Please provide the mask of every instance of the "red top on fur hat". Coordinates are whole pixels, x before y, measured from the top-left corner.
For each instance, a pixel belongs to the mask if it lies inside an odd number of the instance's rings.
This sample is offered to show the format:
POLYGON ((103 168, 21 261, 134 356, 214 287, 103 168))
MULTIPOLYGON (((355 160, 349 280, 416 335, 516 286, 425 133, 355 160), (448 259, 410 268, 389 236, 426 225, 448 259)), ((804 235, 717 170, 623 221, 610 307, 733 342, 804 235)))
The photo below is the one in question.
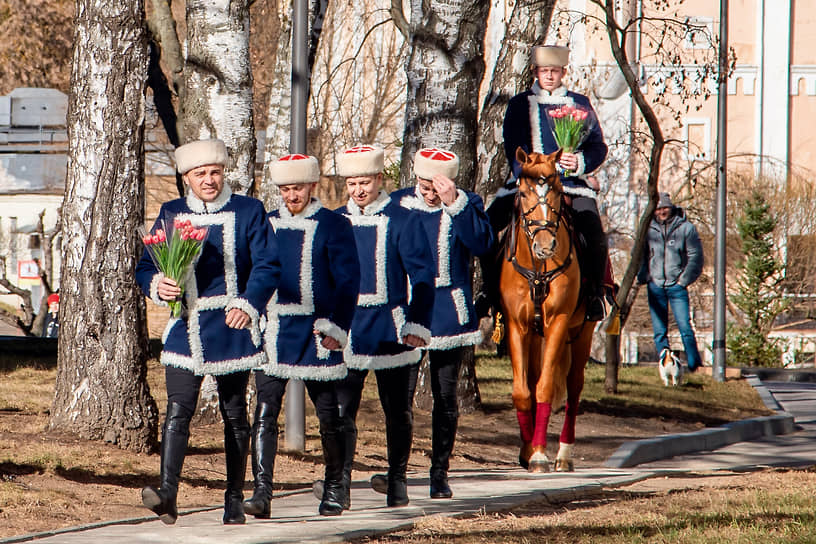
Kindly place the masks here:
POLYGON ((422 179, 431 180, 435 175, 440 174, 454 180, 458 174, 459 166, 459 158, 454 152, 436 148, 425 148, 417 151, 415 155, 414 164, 414 171, 417 177, 422 179))
POLYGON ((375 149, 374 147, 367 145, 360 145, 348 149, 343 152, 346 153, 361 153, 365 152, 374 151, 375 149))
POLYGON ((448 161, 456 159, 456 155, 451 152, 435 148, 428 148, 420 150, 421 156, 434 160, 448 161))
POLYGON ((304 160, 309 158, 309 156, 301 154, 291 154, 284 156, 279 159, 281 161, 304 160))
POLYGON ((47 302, 49 305, 53 303, 59 303, 60 299, 60 298, 59 294, 55 293, 53 293, 47 297, 47 302))

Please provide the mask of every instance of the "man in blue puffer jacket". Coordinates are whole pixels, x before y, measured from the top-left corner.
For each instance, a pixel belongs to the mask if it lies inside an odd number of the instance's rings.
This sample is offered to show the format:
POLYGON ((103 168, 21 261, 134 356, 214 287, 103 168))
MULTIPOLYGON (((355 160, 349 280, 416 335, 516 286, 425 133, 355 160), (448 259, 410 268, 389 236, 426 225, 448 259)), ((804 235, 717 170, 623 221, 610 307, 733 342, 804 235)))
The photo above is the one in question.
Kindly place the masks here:
POLYGON ((700 277, 704 262, 702 247, 696 228, 687 220, 684 210, 674 206, 668 193, 660 193, 658 204, 647 235, 647 253, 644 257, 638 276, 639 283, 646 283, 656 350, 660 357, 670 349, 667 337, 668 305, 671 309, 680 332, 690 371, 694 372, 701 364, 701 358, 697 347, 695 335, 690 323, 689 302, 687 287, 700 277))

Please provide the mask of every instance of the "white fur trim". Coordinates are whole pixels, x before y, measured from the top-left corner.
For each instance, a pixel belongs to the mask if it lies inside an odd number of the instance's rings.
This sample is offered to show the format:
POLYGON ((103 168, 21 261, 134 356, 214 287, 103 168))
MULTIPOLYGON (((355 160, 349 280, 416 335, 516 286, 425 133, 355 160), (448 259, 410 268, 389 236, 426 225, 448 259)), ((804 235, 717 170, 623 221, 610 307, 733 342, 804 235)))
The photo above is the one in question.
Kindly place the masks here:
POLYGON ((391 355, 365 355, 352 353, 352 340, 350 335, 349 343, 344 351, 344 359, 348 368, 363 370, 376 370, 399 367, 416 363, 420 361, 422 357, 422 351, 418 349, 414 349, 391 355))
POLYGON ((344 177, 353 177, 373 175, 382 173, 384 166, 384 150, 377 146, 363 145, 359 145, 348 149, 336 155, 336 167, 337 175, 344 177))
POLYGON ((403 335, 401 332, 406 322, 405 313, 401 306, 397 306, 392 309, 392 320, 394 324, 397 337, 397 342, 401 342, 403 335))
POLYGON ((432 337, 431 341, 427 348, 431 350, 446 350, 464 346, 477 345, 481 343, 484 338, 480 330, 449 336, 436 336, 432 337))
POLYGON ((568 195, 575 196, 581 196, 593 199, 597 199, 598 193, 591 189, 587 187, 572 187, 564 185, 563 188, 563 193, 568 195))
POLYGON ((319 182, 320 176, 320 170, 317 158, 311 156, 299 154, 292 154, 280 158, 269 163, 269 175, 272 182, 276 185, 302 184, 319 182))
POLYGON ((150 285, 150 292, 149 299, 157 305, 167 307, 169 306, 168 302, 160 298, 157 290, 159 282, 166 276, 163 273, 159 272, 152 277, 150 285))
POLYGON ((309 367, 301 365, 294 365, 274 362, 263 366, 261 370, 266 374, 282 378, 307 380, 326 381, 336 381, 345 378, 347 374, 347 366, 343 363, 328 367, 309 367))
POLYGON ((451 295, 457 315, 458 321, 461 326, 467 323, 469 318, 469 311, 466 302, 463 289, 459 288, 451 290, 451 295))
POLYGON ((161 341, 164 345, 169 337, 172 328, 182 320, 178 318, 171 317, 168 321, 162 335, 161 341))
POLYGON ((586 165, 584 156, 583 152, 575 151, 574 153, 577 157, 578 165, 577 169, 571 175, 578 176, 582 176, 586 171, 586 165))
POLYGON ((244 370, 249 370, 260 367, 266 362, 266 355, 262 352, 249 356, 236 359, 214 362, 201 363, 196 361, 195 358, 165 351, 163 351, 160 357, 160 361, 163 365, 176 367, 188 370, 197 375, 217 375, 228 374, 244 370))
POLYGON ((322 202, 316 197, 312 197, 310 203, 300 212, 294 217, 282 201, 282 199, 278 208, 280 217, 279 219, 282 224, 287 224, 286 220, 294 218, 310 218, 323 208, 322 202))
POLYGON ((390 196, 385 191, 381 190, 376 199, 362 210, 360 208, 351 198, 347 204, 347 209, 351 217, 361 216, 372 216, 377 214, 383 210, 391 201, 390 196))
POLYGON ((543 105, 573 105, 574 103, 573 98, 567 95, 567 89, 563 85, 555 89, 551 92, 541 88, 537 81, 535 81, 531 89, 534 95, 530 98, 535 98, 536 103, 543 105))
POLYGON ((224 166, 228 164, 228 154, 226 146, 223 141, 216 139, 193 141, 176 148, 174 154, 178 172, 184 174, 193 169, 202 166, 214 164, 218 164, 224 166))
MULTIPOLYGON (((388 286, 388 278, 386 274, 387 246, 387 239, 389 223, 389 217, 384 215, 358 215, 352 214, 347 216, 354 226, 374 227, 376 231, 375 253, 374 257, 375 261, 376 284, 374 293, 358 293, 358 306, 378 306, 387 302, 388 286)), ((361 262, 361 266, 366 264, 361 262)))
POLYGON ((401 343, 404 337, 408 335, 413 335, 418 337, 425 341, 426 345, 431 343, 431 333, 429 329, 417 323, 411 322, 406 322, 402 327, 399 334, 401 343))
POLYGON ((427 180, 431 180, 435 175, 440 174, 454 180, 458 174, 459 168, 459 157, 451 151, 435 148, 424 148, 417 151, 414 157, 414 171, 417 178, 421 178, 427 180))
POLYGON ((319 318, 314 323, 315 330, 338 341, 342 349, 348 344, 348 333, 342 329, 337 325, 328 319, 324 318, 319 318))
POLYGON ((405 194, 400 201, 400 205, 405 208, 422 211, 428 213, 442 212, 442 205, 433 206, 429 206, 422 196, 419 190, 419 186, 417 185, 414 190, 414 195, 405 194))
POLYGON ((293 216, 284 207, 279 210, 281 218, 271 217, 269 220, 276 232, 281 229, 304 231, 303 244, 301 248, 299 276, 301 299, 300 303, 279 304, 278 299, 278 291, 274 293, 267 305, 268 320, 274 315, 311 315, 314 311, 313 269, 312 264, 314 239, 318 225, 317 221, 304 214, 310 206, 319 205, 319 201, 309 204, 303 213, 293 216))
POLYGON ((462 190, 458 188, 458 195, 454 202, 449 206, 442 203, 442 207, 445 212, 452 217, 456 216, 464 210, 468 204, 469 200, 467 194, 462 190))
MULTIPOLYGON (((229 201, 232 194, 230 186, 225 183, 220 194, 219 194, 213 202, 206 203, 199 199, 192 191, 188 189, 186 197, 186 203, 191 210, 198 214, 205 214, 219 212, 229 201)), ((195 220, 191 222, 195 224, 195 220)))
POLYGON ((568 47, 555 45, 545 45, 543 46, 536 46, 532 48, 530 59, 532 65, 538 67, 546 67, 550 66, 557 67, 566 67, 569 63, 569 58, 570 50, 568 47))
MULTIPOLYGON (((443 214, 439 213, 439 229, 436 247, 439 257, 437 275, 435 282, 436 287, 446 287, 451 284, 450 265, 450 243, 452 236, 452 222, 451 218, 452 214, 448 213, 443 214)), ((419 192, 418 186, 416 186, 414 196, 404 195, 400 201, 400 205, 405 208, 417 210, 432 214, 440 212, 445 206, 435 207, 428 206, 419 192)))
POLYGON ((242 310, 250 317, 250 324, 249 328, 253 344, 257 347, 259 347, 261 342, 261 333, 260 328, 259 313, 246 299, 239 297, 235 297, 228 302, 224 310, 226 315, 231 309, 236 308, 242 310))

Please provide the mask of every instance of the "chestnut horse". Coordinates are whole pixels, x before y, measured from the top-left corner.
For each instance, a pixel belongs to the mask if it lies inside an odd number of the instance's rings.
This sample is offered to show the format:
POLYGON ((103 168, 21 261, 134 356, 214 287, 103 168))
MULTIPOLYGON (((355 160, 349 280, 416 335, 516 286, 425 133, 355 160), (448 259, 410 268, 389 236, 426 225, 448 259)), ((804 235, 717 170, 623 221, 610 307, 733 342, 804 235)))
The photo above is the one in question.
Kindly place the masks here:
POLYGON ((566 394, 565 417, 555 464, 555 471, 574 471, 571 449, 575 440, 575 423, 580 395, 584 385, 584 371, 590 352, 594 323, 585 321, 585 305, 579 297, 581 278, 572 232, 570 213, 556 167, 561 151, 548 155, 533 153, 528 155, 520 147, 515 155, 521 166, 513 219, 508 231, 500 279, 501 300, 507 325, 507 344, 513 367, 513 399, 523 441, 518 461, 532 472, 549 472, 549 460, 546 455, 547 429, 552 408, 559 406, 566 394))

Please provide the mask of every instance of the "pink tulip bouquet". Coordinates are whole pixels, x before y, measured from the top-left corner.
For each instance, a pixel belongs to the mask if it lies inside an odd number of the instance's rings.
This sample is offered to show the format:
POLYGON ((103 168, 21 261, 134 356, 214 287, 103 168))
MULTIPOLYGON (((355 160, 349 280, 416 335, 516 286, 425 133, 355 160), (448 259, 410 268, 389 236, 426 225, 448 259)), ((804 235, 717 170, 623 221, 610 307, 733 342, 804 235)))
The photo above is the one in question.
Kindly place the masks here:
MULTIPOLYGON (((208 231, 206 227, 195 228, 189 220, 183 221, 175 218, 171 229, 156 229, 152 235, 142 229, 142 240, 156 267, 167 277, 175 281, 182 290, 182 297, 184 292, 184 281, 196 259, 201 253, 208 231)), ((173 317, 180 317, 182 312, 182 300, 168 301, 173 317)))
MULTIPOLYGON (((560 107, 548 110, 547 114, 550 125, 557 144, 564 152, 573 153, 589 133, 589 121, 591 120, 587 111, 573 106, 565 105, 560 107)), ((567 170, 563 175, 567 177, 570 173, 567 170)))

